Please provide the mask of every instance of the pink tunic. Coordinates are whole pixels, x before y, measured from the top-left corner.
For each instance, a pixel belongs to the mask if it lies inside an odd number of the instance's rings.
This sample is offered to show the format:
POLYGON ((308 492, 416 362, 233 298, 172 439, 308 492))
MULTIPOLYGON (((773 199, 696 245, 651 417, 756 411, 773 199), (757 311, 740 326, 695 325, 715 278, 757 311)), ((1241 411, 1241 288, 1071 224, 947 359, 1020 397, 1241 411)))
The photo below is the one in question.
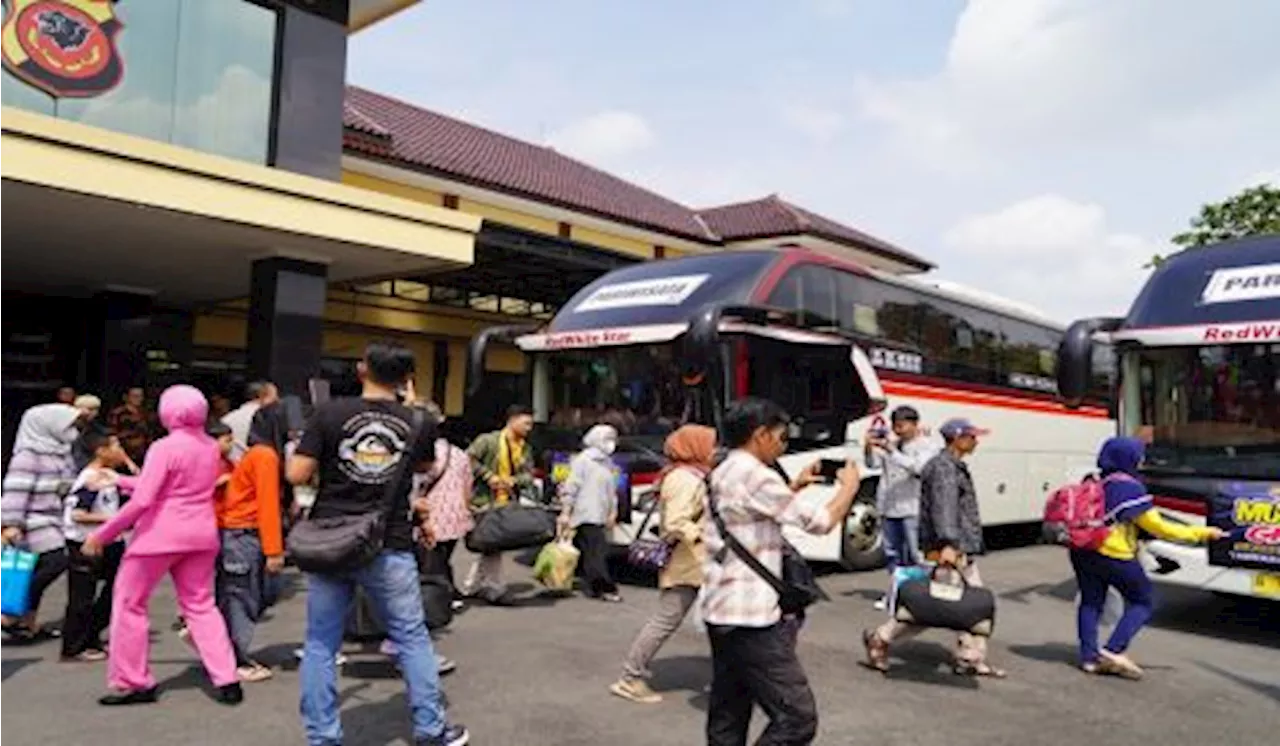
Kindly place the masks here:
POLYGON ((193 389, 174 387, 163 400, 159 415, 170 434, 152 444, 148 451, 131 497, 118 514, 99 528, 94 534, 105 546, 129 528, 134 529, 126 550, 126 555, 151 555, 216 550, 219 546, 213 496, 220 458, 217 443, 204 432, 204 399, 193 389))

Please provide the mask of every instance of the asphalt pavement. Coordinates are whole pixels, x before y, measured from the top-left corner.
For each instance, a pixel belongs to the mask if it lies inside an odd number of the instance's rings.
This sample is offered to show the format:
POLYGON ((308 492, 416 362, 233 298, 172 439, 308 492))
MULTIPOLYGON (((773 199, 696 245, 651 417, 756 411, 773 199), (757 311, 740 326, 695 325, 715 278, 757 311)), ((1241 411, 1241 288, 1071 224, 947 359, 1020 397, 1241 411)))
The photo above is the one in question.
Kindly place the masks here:
MULTIPOLYGON (((801 654, 820 704, 820 744, 998 746, 1002 744, 1144 746, 1275 744, 1280 728, 1280 604, 1238 601, 1173 589, 1163 592, 1160 612, 1131 652, 1149 671, 1142 683, 1086 676, 1073 668, 1074 586, 1062 552, 1048 546, 998 551, 982 561, 983 577, 999 594, 1000 603, 991 659, 1011 674, 1003 681, 957 678, 946 664, 952 639, 937 631, 895 649, 893 670, 885 676, 861 667, 860 631, 883 618, 871 605, 885 579, 883 573, 827 574, 821 581, 834 600, 816 607, 800 641, 801 654)), ((653 587, 627 585, 624 604, 540 597, 525 566, 511 564, 509 575, 524 602, 515 608, 468 608, 441 637, 438 648, 460 664, 444 681, 453 719, 470 726, 473 743, 488 746, 701 744, 710 671, 706 637, 687 623, 655 660, 653 685, 667 697, 659 706, 634 705, 607 693, 629 642, 655 605, 653 587)), ((300 577, 292 576, 293 592, 259 628, 260 657, 277 668, 273 681, 246 685, 247 702, 232 710, 210 700, 202 671, 169 629, 176 610, 167 585, 153 601, 153 663, 164 693, 157 705, 107 710, 94 704, 104 687, 104 665, 58 663, 56 643, 4 647, 0 698, 8 746, 180 744, 303 744, 297 712, 297 672, 292 653, 303 632, 305 589, 300 577)), ((411 743, 402 685, 386 659, 353 646, 339 683, 348 746, 411 743)), ((46 597, 46 616, 61 617, 64 583, 46 597)), ((463 572, 469 559, 459 555, 456 567, 463 572)))

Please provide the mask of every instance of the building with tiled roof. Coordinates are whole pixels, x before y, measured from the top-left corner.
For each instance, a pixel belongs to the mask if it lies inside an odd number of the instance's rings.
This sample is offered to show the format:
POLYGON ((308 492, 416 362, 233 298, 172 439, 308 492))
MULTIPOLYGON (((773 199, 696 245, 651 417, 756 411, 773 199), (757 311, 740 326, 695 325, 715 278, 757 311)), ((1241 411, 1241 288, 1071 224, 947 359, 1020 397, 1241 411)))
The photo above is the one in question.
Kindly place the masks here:
POLYGON ((708 227, 728 245, 745 246, 758 244, 776 245, 780 242, 790 243, 858 260, 868 265, 895 272, 921 272, 935 267, 931 262, 883 240, 787 202, 775 194, 760 199, 701 210, 699 214, 708 227))
MULTIPOLYGON (((344 108, 345 146, 349 153, 430 176, 578 212, 604 220, 647 230, 709 248, 788 244, 830 253, 895 273, 921 272, 933 268, 930 262, 888 242, 785 201, 775 195, 748 202, 696 210, 544 146, 533 144, 366 89, 349 85, 344 108)), ((656 256, 671 255, 661 243, 655 240, 656 256)))

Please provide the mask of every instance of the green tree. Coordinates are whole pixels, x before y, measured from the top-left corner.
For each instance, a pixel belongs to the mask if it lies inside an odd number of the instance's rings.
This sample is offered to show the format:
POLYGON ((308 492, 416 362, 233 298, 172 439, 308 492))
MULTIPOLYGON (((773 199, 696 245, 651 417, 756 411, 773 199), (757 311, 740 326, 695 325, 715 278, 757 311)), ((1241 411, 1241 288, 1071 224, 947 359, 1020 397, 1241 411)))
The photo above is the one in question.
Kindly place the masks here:
MULTIPOLYGON (((1230 239, 1263 234, 1280 234, 1280 189, 1270 184, 1262 184, 1249 188, 1222 202, 1206 204, 1190 222, 1190 229, 1172 237, 1172 243, 1187 250, 1217 243, 1230 239)), ((1157 266, 1169 257, 1156 255, 1149 266, 1157 266)))

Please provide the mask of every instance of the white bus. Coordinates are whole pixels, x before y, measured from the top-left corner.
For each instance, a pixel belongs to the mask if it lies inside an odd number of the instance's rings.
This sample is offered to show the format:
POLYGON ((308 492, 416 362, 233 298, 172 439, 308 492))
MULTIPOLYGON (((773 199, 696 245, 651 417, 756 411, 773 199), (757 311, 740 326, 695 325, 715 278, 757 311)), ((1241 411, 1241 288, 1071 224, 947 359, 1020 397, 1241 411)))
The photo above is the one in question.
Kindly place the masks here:
POLYGON ((1074 404, 1091 376, 1092 349, 1099 343, 1113 344, 1119 363, 1118 390, 1119 434, 1140 436, 1149 442, 1143 476, 1167 520, 1203 525, 1207 520, 1231 531, 1231 538, 1205 549, 1152 540, 1147 546, 1159 566, 1155 577, 1163 582, 1231 594, 1280 599, 1280 236, 1244 239, 1179 253, 1154 271, 1126 317, 1078 320, 1068 331, 1060 356, 1059 389, 1074 404))
MULTIPOLYGON (((632 540, 649 506, 652 481, 662 464, 661 443, 666 434, 686 420, 714 424, 724 402, 745 395, 766 396, 793 414, 792 450, 780 462, 790 474, 817 458, 861 458, 863 433, 897 405, 914 405, 927 429, 953 417, 965 417, 993 430, 971 462, 986 522, 991 525, 1031 523, 1039 519, 1046 493, 1090 468, 1097 444, 1111 432, 1103 384, 1093 387, 1099 398, 1071 411, 1058 402, 1052 374, 1062 329, 1030 312, 954 290, 877 272, 800 248, 716 253, 616 269, 582 290, 543 328, 506 327, 485 332, 473 342, 469 386, 472 395, 484 395, 483 351, 493 339, 507 339, 531 356, 531 399, 540 431, 535 444, 557 464, 567 460, 584 428, 602 419, 620 427, 624 510, 612 540, 623 546, 632 540), (710 343, 691 334, 691 321, 708 305, 752 309, 721 324, 722 337, 710 343), (850 355, 876 369, 859 375, 850 355)), ((796 532, 788 536, 806 558, 868 569, 883 562, 879 520, 873 503, 878 474, 867 472, 860 495, 845 525, 820 538, 796 532)), ((814 485, 805 499, 829 496, 832 486, 814 485)))

